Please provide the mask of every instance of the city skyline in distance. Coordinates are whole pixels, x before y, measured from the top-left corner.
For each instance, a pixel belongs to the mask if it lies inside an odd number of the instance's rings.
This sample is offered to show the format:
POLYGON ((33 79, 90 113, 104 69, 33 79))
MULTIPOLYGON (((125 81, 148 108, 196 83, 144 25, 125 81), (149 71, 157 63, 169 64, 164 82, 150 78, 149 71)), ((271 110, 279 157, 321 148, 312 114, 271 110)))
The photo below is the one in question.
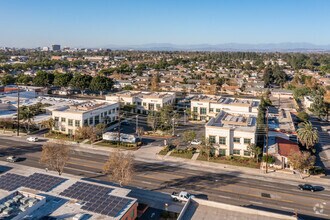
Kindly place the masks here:
POLYGON ((33 0, 27 2, 18 0, 0 2, 0 19, 8 22, 0 22, 0 29, 4 30, 0 37, 0 46, 24 48, 33 48, 59 44, 63 46, 93 48, 111 47, 118 48, 131 48, 167 47, 192 50, 206 47, 211 50, 226 49, 230 46, 236 50, 238 46, 243 49, 268 49, 269 46, 282 49, 295 49, 297 45, 301 48, 328 49, 330 36, 330 30, 326 28, 330 19, 330 14, 326 12, 330 7, 330 2, 322 0, 314 1, 307 0, 277 1, 263 1, 259 0, 243 1, 238 0, 228 1, 216 1, 212 0, 200 1, 143 1, 107 1, 101 0, 96 3, 88 0, 83 0, 78 3, 60 0, 41 1, 33 0))

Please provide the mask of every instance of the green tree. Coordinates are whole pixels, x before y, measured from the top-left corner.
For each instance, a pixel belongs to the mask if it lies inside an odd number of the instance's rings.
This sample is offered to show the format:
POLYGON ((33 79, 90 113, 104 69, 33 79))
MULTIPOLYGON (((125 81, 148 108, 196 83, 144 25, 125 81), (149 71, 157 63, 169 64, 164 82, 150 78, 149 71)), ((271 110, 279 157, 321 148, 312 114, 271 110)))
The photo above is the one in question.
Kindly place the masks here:
POLYGON ((32 83, 33 78, 31 76, 22 74, 19 74, 16 80, 18 84, 28 85, 31 81, 32 83))
POLYGON ((195 138, 196 140, 196 132, 191 130, 188 130, 184 132, 183 135, 183 140, 188 143, 194 140, 195 138))
POLYGON ((70 73, 56 73, 54 79, 54 86, 65 87, 67 87, 68 86, 70 82, 73 77, 74 76, 70 73))
POLYGON ((84 91, 89 88, 90 84, 92 80, 92 77, 88 75, 84 75, 77 73, 77 75, 76 73, 72 79, 71 78, 70 85, 73 87, 77 89, 81 90, 82 95, 84 91))
POLYGON ((112 79, 102 76, 97 76, 92 78, 90 85, 90 89, 95 92, 99 92, 101 96, 103 92, 104 91, 108 91, 112 89, 113 83, 112 79))
POLYGON ((36 74, 36 75, 33 80, 33 84, 37 86, 44 86, 44 87, 52 85, 52 84, 54 80, 54 74, 43 71, 38 71, 36 74))
POLYGON ((302 145, 306 146, 307 149, 309 149, 313 147, 318 141, 319 138, 317 129, 313 127, 312 123, 310 122, 304 122, 301 127, 297 130, 297 134, 298 138, 302 145))
POLYGON ((30 131, 30 125, 32 124, 34 116, 35 116, 35 112, 31 110, 32 109, 28 106, 23 106, 22 108, 21 106, 19 118, 24 122, 27 123, 27 130, 29 134, 30 131))
POLYGON ((7 86, 5 85, 10 85, 15 83, 15 79, 12 75, 8 74, 5 74, 0 80, 2 85, 7 86))
POLYGON ((299 119, 300 120, 304 122, 308 121, 309 117, 309 116, 306 112, 302 111, 300 112, 298 112, 297 116, 299 119))
POLYGON ((155 132, 159 126, 159 113, 157 112, 150 111, 147 117, 147 124, 152 128, 153 132, 155 132))
POLYGON ((259 161, 259 157, 262 152, 262 151, 261 147, 259 147, 255 144, 249 144, 247 148, 250 153, 251 151, 251 153, 254 157, 256 160, 258 164, 259 161))
POLYGON ((324 101, 324 96, 319 94, 318 93, 315 97, 314 95, 313 103, 312 103, 310 108, 308 109, 314 114, 319 118, 320 118, 324 117, 327 113, 327 109, 326 105, 324 101))

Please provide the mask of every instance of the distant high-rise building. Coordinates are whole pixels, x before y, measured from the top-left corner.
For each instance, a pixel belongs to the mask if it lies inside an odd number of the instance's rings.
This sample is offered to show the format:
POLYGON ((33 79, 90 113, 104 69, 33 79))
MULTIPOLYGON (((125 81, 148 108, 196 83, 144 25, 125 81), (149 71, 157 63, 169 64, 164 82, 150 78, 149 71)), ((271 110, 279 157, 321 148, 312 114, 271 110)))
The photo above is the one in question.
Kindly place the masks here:
POLYGON ((52 49, 53 51, 57 51, 61 50, 61 46, 59 45, 52 45, 52 49))
POLYGON ((44 47, 43 46, 42 51, 49 51, 49 47, 44 47))

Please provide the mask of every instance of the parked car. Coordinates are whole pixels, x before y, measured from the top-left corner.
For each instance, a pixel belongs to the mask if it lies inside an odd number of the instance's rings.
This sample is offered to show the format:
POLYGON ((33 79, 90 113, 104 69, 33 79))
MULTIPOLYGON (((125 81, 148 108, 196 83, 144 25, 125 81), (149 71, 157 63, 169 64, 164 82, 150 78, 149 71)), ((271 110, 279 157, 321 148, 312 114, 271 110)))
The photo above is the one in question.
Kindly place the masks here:
POLYGON ((191 145, 200 145, 202 142, 196 139, 192 141, 191 140, 191 145))
POLYGON ((192 195, 187 192, 181 191, 180 193, 174 192, 171 194, 171 196, 174 201, 187 202, 189 198, 193 198, 195 196, 193 195, 192 195))
POLYGON ((32 142, 37 142, 39 140, 38 137, 35 137, 31 136, 27 138, 27 141, 32 142))
POLYGON ((323 189, 325 188, 318 186, 313 186, 309 184, 300 184, 299 186, 298 184, 298 189, 303 190, 301 191, 306 190, 313 192, 318 191, 324 190, 323 189))
POLYGON ((18 158, 15 156, 10 156, 6 158, 7 163, 8 162, 12 162, 11 163, 17 162, 18 158))

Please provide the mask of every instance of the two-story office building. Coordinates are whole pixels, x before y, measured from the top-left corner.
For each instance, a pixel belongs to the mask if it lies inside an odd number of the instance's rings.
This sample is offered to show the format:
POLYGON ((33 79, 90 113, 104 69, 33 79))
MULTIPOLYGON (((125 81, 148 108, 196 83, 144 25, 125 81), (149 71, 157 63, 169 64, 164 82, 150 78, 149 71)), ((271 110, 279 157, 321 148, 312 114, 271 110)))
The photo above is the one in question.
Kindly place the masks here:
POLYGON ((52 111, 52 118, 54 119, 55 125, 53 128, 54 131, 59 132, 64 134, 73 135, 75 134, 75 130, 79 127, 86 126, 94 126, 100 123, 110 123, 118 119, 118 110, 119 106, 118 103, 114 103, 110 104, 111 103, 95 102, 85 102, 70 106, 66 106, 56 109, 52 111))
POLYGON ((106 101, 111 102, 109 103, 119 102, 124 105, 133 105, 137 108, 133 111, 139 114, 141 113, 144 114, 148 114, 149 111, 156 111, 166 105, 172 105, 175 103, 175 99, 176 97, 174 92, 154 92, 134 91, 120 91, 122 92, 114 93, 116 94, 106 96, 106 101))
POLYGON ((230 113, 225 111, 220 111, 215 118, 211 118, 205 126, 205 136, 213 146, 220 155, 228 155, 247 156, 251 156, 247 145, 255 143, 256 135, 256 116, 252 115, 246 115, 234 113, 230 113))
POLYGON ((260 100, 256 99, 241 99, 230 97, 213 96, 207 95, 199 95, 191 100, 191 112, 193 120, 208 120, 211 118, 216 116, 220 111, 224 111, 238 114, 257 115, 258 111, 258 107, 260 100))

